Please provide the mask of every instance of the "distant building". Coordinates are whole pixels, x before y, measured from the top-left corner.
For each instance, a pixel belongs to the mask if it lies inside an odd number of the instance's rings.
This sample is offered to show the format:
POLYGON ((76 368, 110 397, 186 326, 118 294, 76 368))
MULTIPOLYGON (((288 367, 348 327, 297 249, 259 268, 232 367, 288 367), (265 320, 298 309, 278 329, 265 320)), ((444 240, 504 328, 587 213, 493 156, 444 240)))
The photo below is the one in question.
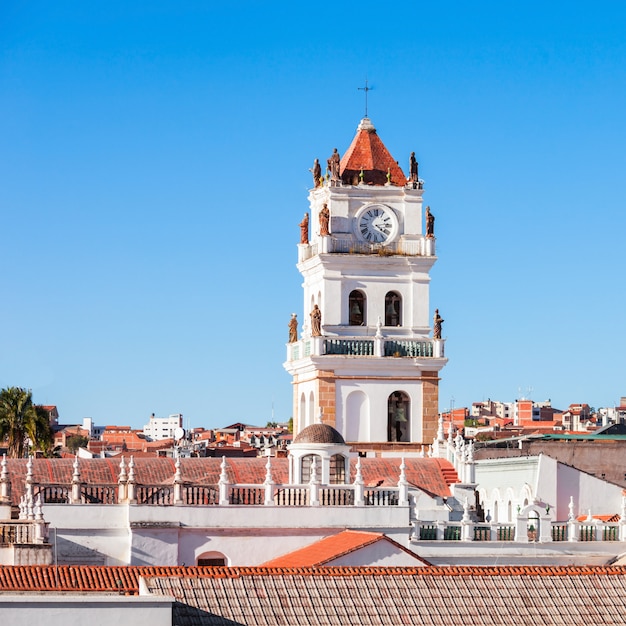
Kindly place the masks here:
POLYGON ((149 423, 143 427, 143 433, 147 440, 152 441, 157 441, 165 439, 178 439, 182 438, 183 414, 173 414, 166 418, 156 418, 154 412, 150 417, 149 423))

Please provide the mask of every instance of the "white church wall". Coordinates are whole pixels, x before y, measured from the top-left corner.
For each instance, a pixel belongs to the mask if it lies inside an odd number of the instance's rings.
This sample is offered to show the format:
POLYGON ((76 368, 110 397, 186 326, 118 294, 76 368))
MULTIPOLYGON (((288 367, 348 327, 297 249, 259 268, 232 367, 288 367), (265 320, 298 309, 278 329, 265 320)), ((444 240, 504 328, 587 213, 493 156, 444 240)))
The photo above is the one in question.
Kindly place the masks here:
POLYGON ((130 531, 128 523, 128 507, 124 505, 93 505, 43 504, 43 516, 50 525, 49 541, 54 545, 58 564, 77 564, 122 565, 130 563, 130 531))

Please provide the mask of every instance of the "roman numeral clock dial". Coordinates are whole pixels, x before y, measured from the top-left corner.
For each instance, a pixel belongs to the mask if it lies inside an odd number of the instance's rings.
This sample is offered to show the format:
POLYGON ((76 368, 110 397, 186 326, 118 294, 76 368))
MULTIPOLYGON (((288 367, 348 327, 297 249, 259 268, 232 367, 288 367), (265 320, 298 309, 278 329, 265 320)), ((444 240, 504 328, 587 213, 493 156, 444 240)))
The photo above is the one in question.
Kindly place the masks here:
POLYGON ((382 205, 368 205, 359 210, 355 218, 356 235, 365 242, 376 244, 381 244, 389 242, 395 238, 398 228, 397 218, 391 209, 382 205))

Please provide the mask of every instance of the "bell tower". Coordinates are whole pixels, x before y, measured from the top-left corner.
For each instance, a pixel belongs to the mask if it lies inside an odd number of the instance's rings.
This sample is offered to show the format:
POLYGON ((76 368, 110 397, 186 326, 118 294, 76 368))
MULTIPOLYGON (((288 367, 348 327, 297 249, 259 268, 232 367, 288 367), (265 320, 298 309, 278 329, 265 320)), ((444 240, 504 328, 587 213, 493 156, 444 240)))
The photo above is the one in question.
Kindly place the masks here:
POLYGON ((292 316, 285 368, 293 379, 294 435, 320 419, 338 430, 347 442, 398 442, 431 443, 437 432, 439 373, 446 363, 440 316, 435 312, 432 329, 429 299, 430 271, 435 261, 434 217, 427 206, 423 211, 423 183, 418 176, 418 165, 412 152, 407 178, 378 135, 369 117, 360 121, 354 139, 342 159, 336 148, 329 159, 325 177, 317 159, 312 170, 314 185, 309 194, 310 209, 301 220, 297 267, 303 278, 304 313, 299 336, 292 316))

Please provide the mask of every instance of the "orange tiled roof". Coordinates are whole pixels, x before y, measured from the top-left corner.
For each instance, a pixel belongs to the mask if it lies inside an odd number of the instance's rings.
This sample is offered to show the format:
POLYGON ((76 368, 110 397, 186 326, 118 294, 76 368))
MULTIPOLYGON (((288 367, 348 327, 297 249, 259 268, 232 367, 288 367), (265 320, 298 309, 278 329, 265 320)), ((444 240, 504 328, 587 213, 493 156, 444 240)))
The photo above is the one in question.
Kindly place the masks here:
MULTIPOLYGON (((405 458, 407 482, 427 493, 449 498, 451 482, 458 482, 452 464, 442 459, 420 458, 405 458)), ((125 453, 114 458, 79 459, 79 470, 82 483, 90 484, 116 484, 119 476, 119 466, 122 455, 128 464, 131 453, 125 453)), ((153 457, 149 458, 135 458, 135 476, 138 484, 149 485, 172 485, 175 472, 175 460, 171 458, 153 457)), ((226 470, 229 483, 236 484, 262 484, 266 476, 266 457, 254 457, 226 458, 226 470)), ((361 458, 361 471, 365 485, 398 486, 400 458, 361 458)), ((218 483, 221 471, 221 458, 217 457, 181 459, 181 472, 185 483, 201 485, 214 485, 218 483)), ((33 477, 36 484, 70 484, 72 480, 73 459, 41 459, 33 459, 33 477)), ((24 477, 26 473, 27 459, 7 459, 7 466, 10 476, 12 501, 17 504, 24 491, 24 477)), ((289 484, 288 458, 272 458, 271 470, 274 481, 280 484, 289 484)), ((352 458, 349 482, 354 483, 356 461, 352 458)))
POLYGON ((359 125, 357 132, 350 146, 341 159, 340 166, 340 175, 344 183, 353 185, 359 183, 359 176, 362 169, 364 184, 381 185, 387 184, 387 174, 389 170, 392 185, 402 186, 406 185, 407 180, 402 170, 396 161, 391 155, 377 134, 375 129, 368 118, 364 118, 359 125))
POLYGON ((354 577, 379 576, 399 577, 414 576, 431 578, 448 577, 519 577, 626 576, 626 566, 464 566, 368 567, 236 567, 160 566, 87 566, 52 565, 48 566, 0 566, 0 592, 33 591, 111 592, 138 593, 139 577, 161 577, 231 579, 246 577, 284 576, 311 577, 354 577))
POLYGON ((405 548, 382 533, 346 530, 331 536, 326 537, 303 548, 273 559, 263 564, 263 567, 278 567, 285 568, 322 566, 341 557, 377 542, 384 541, 388 542, 419 560, 425 563, 418 555, 405 548))

